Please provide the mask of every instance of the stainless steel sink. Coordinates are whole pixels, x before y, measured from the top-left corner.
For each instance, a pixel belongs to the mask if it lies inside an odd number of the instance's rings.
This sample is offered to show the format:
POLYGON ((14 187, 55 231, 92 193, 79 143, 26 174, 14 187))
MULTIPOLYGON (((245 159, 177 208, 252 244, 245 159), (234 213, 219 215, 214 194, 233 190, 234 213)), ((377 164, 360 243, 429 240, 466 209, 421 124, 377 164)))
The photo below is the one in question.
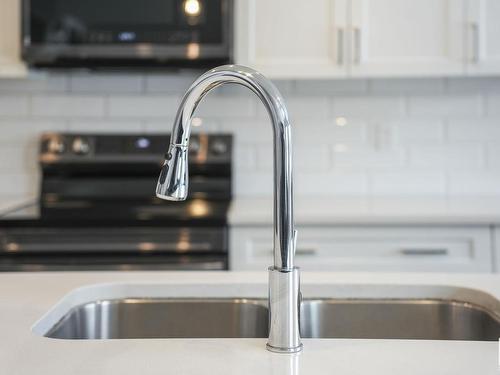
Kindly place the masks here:
MULTIPOLYGON (((63 339, 111 339, 144 338, 265 338, 268 333, 268 318, 267 301, 262 299, 135 299, 102 300, 89 303, 73 308, 44 335, 48 337, 63 339)), ((498 313, 470 303, 447 300, 421 299, 316 299, 303 301, 301 309, 301 333, 304 338, 355 338, 400 339, 468 340, 497 340, 500 336, 500 317, 498 313)))
POLYGON ((467 303, 444 300, 418 299, 420 300, 312 300, 302 304, 301 331, 303 337, 324 338, 361 338, 384 339, 418 339, 441 340, 465 340, 496 341, 500 336, 500 317, 478 306, 467 303))
POLYGON ((234 338, 267 337, 268 311, 263 301, 259 300, 237 299, 122 299, 97 301, 82 305, 71 310, 45 336, 64 339, 116 339, 139 338, 234 338))

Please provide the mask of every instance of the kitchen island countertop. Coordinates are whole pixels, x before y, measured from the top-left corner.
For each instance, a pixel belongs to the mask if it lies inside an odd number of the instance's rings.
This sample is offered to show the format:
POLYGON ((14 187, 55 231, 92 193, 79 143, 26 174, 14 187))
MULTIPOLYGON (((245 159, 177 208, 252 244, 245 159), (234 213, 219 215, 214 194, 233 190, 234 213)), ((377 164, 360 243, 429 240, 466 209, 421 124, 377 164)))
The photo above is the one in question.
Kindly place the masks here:
MULTIPOLYGON (((42 337, 31 330, 32 325, 66 295, 77 288, 94 284, 112 285, 124 295, 135 295, 142 285, 155 285, 157 290, 190 288, 203 296, 211 288, 222 292, 231 287, 234 293, 254 293, 257 298, 266 294, 267 273, 263 272, 255 273, 214 272, 75 272, 71 273, 0 273, 0 328, 2 332, 0 342, 0 373, 21 375, 44 374, 50 375, 95 374, 177 374, 257 374, 261 375, 292 374, 296 375, 315 374, 472 374, 491 375, 500 373, 497 342, 396 340, 304 339, 304 351, 298 355, 286 355, 271 353, 265 350, 265 339, 156 339, 112 340, 61 340, 42 337)), ((500 299, 500 276, 463 274, 381 274, 359 273, 311 273, 303 272, 303 282, 305 298, 317 288, 337 293, 347 285, 368 286, 384 285, 405 290, 406 285, 418 285, 422 288, 431 285, 445 285, 479 289, 500 299)), ((81 289, 92 299, 92 290, 99 290, 99 286, 81 289)))

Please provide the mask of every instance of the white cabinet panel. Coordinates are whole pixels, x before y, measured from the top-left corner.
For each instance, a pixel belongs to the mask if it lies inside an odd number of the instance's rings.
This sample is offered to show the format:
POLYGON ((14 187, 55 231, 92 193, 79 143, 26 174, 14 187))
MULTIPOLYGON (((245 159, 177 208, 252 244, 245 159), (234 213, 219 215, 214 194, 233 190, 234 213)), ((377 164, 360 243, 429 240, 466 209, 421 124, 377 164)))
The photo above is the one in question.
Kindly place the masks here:
POLYGON ((240 0, 236 2, 235 59, 237 63, 251 66, 261 71, 268 76, 276 78, 317 77, 331 77, 345 74, 346 53, 346 34, 347 0, 311 0, 307 1, 297 0, 240 0))
POLYGON ((20 0, 0 0, 0 77, 14 77, 26 75, 26 71, 23 64, 20 59, 20 0))
POLYGON ((467 67, 467 72, 472 75, 487 74, 500 74, 500 1, 496 0, 468 0, 467 11, 467 28, 466 47, 468 64, 467 67))
POLYGON ((252 66, 273 78, 286 78, 389 77, 441 76, 500 74, 500 0, 307 0, 236 0, 235 62, 252 66))
POLYGON ((464 0, 352 0, 352 45, 350 54, 353 76, 388 76, 458 74, 464 73, 464 58, 463 51, 464 29, 463 21, 464 5, 464 0))
MULTIPOLYGON (((471 272, 492 272, 492 250, 490 238, 490 231, 488 227, 394 227, 351 226, 347 227, 299 227, 297 246, 296 265, 305 271, 330 270, 355 271, 404 271, 471 272)), ((272 228, 252 227, 236 227, 231 229, 230 265, 233 270, 264 270, 272 264, 272 228)))

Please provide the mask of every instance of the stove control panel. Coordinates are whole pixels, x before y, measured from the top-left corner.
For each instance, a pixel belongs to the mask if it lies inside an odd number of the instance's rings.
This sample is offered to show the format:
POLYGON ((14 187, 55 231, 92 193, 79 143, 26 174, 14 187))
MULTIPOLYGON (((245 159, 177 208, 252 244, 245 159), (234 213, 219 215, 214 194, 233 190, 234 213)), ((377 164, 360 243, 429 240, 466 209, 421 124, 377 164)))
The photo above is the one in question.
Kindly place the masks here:
MULTIPOLYGON (((88 162, 100 162, 107 161, 111 162, 152 161, 163 162, 163 157, 168 148, 170 134, 98 134, 71 133, 45 133, 41 135, 40 148, 40 163, 73 162, 83 161, 88 162)), ((189 153, 192 161, 200 163, 217 162, 229 162, 232 154, 232 136, 227 134, 194 134, 191 136, 189 153)))

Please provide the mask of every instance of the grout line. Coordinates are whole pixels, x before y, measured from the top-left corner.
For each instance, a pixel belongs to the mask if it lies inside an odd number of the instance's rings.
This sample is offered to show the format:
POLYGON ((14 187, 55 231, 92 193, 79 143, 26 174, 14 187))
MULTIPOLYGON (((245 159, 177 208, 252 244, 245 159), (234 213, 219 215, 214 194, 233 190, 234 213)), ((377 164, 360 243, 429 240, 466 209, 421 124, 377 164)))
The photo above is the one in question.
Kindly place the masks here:
POLYGON ((444 172, 445 194, 445 195, 449 197, 451 193, 451 179, 448 171, 445 170, 444 172))
POLYGON ((491 164, 490 151, 489 147, 488 142, 481 142, 482 148, 483 168, 487 170, 491 169, 491 164))
POLYGON ((104 111, 103 116, 104 119, 108 119, 111 117, 110 114, 110 96, 111 95, 107 94, 103 96, 103 107, 104 111))
POLYGON ((488 101, 488 94, 486 94, 483 92, 484 93, 480 93, 480 98, 481 102, 480 104, 481 110, 480 108, 481 113, 479 117, 484 118, 488 117, 489 108, 488 101))
POLYGON ((450 143, 450 139, 449 130, 450 124, 449 119, 446 118, 442 120, 443 145, 444 144, 448 144, 450 143))
POLYGON ((410 118, 411 117, 410 110, 410 95, 408 94, 404 94, 403 97, 404 105, 403 103, 403 108, 404 114, 406 118, 410 118))
POLYGON ((146 74, 141 74, 141 88, 140 93, 142 94, 146 94, 148 91, 148 75, 146 74))

